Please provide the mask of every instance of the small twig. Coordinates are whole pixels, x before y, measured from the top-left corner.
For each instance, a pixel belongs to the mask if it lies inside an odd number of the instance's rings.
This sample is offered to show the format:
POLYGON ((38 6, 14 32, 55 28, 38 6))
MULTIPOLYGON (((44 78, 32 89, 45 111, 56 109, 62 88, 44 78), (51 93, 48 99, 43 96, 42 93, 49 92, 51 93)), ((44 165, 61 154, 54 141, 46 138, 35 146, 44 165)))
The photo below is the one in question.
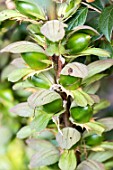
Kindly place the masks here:
POLYGON ((101 11, 94 7, 93 7, 90 5, 84 2, 82 2, 80 3, 86 6, 91 9, 92 9, 97 12, 100 13, 101 13, 101 11))

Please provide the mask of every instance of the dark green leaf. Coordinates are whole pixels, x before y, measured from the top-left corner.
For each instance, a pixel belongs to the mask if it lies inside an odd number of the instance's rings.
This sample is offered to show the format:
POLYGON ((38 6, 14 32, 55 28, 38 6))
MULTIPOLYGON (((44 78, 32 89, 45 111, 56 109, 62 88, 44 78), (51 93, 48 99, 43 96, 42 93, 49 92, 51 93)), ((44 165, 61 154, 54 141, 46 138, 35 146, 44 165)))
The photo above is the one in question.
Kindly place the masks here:
POLYGON ((86 7, 80 9, 75 13, 77 14, 73 15, 73 17, 68 21, 67 22, 68 26, 67 30, 71 30, 76 26, 83 25, 85 23, 88 11, 88 8, 84 8, 86 7))
POLYGON ((113 27, 113 5, 111 5, 107 7, 103 9, 103 10, 100 16, 99 25, 100 29, 102 32, 106 37, 108 41, 110 41, 113 27))

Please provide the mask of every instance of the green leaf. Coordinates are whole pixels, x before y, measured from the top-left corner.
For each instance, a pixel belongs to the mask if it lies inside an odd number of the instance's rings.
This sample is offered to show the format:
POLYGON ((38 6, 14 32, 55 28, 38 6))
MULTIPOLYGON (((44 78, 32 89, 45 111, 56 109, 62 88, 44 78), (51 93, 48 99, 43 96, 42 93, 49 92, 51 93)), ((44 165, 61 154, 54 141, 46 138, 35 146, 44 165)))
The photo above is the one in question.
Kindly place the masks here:
POLYGON ((89 73, 88 71, 88 77, 87 75, 86 79, 95 75, 96 74, 106 70, 106 69, 110 68, 113 64, 113 59, 109 59, 105 60, 100 60, 93 62, 92 63, 88 65, 88 69, 89 73))
POLYGON ((12 18, 23 17, 25 18, 26 17, 15 10, 11 10, 7 9, 0 12, 0 22, 4 21, 11 18, 12 20, 12 18))
POLYGON ((48 141, 39 139, 31 139, 27 140, 27 143, 29 146, 30 147, 36 151, 37 151, 36 154, 33 155, 30 162, 30 167, 32 168, 37 167, 50 165, 56 163, 59 159, 59 150, 53 145, 48 141))
POLYGON ((53 20, 46 22, 41 28, 41 33, 47 38, 51 41, 54 42, 56 42, 62 39, 63 39, 63 38, 65 35, 65 30, 64 29, 65 25, 61 22, 57 20, 53 20))
POLYGON ((68 64, 62 69, 61 74, 64 75, 68 75, 76 77, 84 78, 88 75, 88 71, 87 66, 81 63, 75 62, 73 62, 68 64))
POLYGON ((100 86, 100 82, 98 81, 96 82, 84 87, 83 89, 86 93, 93 94, 94 94, 99 90, 100 86))
POLYGON ((106 76, 108 75, 106 74, 97 74, 89 78, 82 81, 82 83, 88 86, 89 85, 101 79, 106 76))
POLYGON ((29 68, 24 68, 20 69, 15 69, 15 71, 11 72, 8 76, 8 81, 14 82, 18 81, 25 76, 32 72, 33 70, 29 68))
POLYGON ((31 129, 36 130, 38 132, 39 132, 45 129, 48 124, 49 120, 52 118, 52 114, 48 114, 42 110, 37 110, 36 113, 37 111, 36 115, 37 114, 36 116, 30 124, 31 129))
POLYGON ((25 126, 23 127, 19 130, 17 134, 17 138, 22 139, 29 137, 32 133, 32 131, 30 127, 29 126, 25 126))
POLYGON ((85 50, 80 53, 80 56, 85 55, 95 55, 101 57, 110 57, 110 53, 108 51, 98 48, 89 48, 85 50))
POLYGON ((29 104, 32 108, 36 108, 36 107, 44 105, 49 103, 55 100, 60 99, 61 99, 60 95, 57 93, 51 90, 39 90, 39 91, 34 93, 28 98, 28 102, 29 104))
POLYGON ((81 136, 79 132, 79 131, 76 130, 76 129, 68 127, 62 129, 62 134, 59 132, 56 137, 56 139, 59 145, 62 149, 69 149, 80 140, 81 136))
POLYGON ((93 105, 94 103, 93 99, 85 92, 81 90, 74 90, 73 92, 72 90, 73 97, 74 95, 74 100, 76 104, 77 105, 83 107, 87 106, 89 103, 89 105, 93 105))
POLYGON ((106 150, 110 150, 111 151, 112 150, 113 152, 113 142, 109 142, 105 141, 107 142, 101 142, 103 143, 99 146, 106 150))
POLYGON ((59 162, 59 166, 61 170, 75 170, 77 163, 77 161, 74 150, 68 150, 70 151, 66 150, 65 150, 61 156, 59 162))
MULTIPOLYGON (((102 99, 99 103, 95 104, 93 110, 94 108, 94 114, 101 110, 106 108, 110 106, 110 102, 107 100, 102 99)), ((108 119, 109 119, 109 118, 108 117, 108 119)), ((104 121, 104 120, 103 119, 103 121, 104 121)), ((108 127, 107 126, 107 128, 108 128, 108 127)))
POLYGON ((99 25, 100 29, 102 32, 106 37, 108 41, 110 41, 112 33, 113 27, 113 5, 111 5, 107 7, 103 9, 103 10, 100 16, 99 25))
POLYGON ((15 53, 19 53, 34 52, 39 52, 44 53, 44 51, 40 46, 35 43, 27 41, 17 41, 19 42, 15 42, 7 46, 0 51, 1 53, 6 52, 15 53))
POLYGON ((31 108, 29 106, 27 102, 22 102, 24 103, 20 103, 15 106, 11 109, 10 108, 10 112, 12 112, 16 114, 17 115, 18 115, 22 117, 32 117, 34 113, 34 110, 31 108))
POLYGON ((85 97, 84 98, 83 94, 81 94, 79 90, 76 90, 72 92, 74 97, 74 102, 75 100, 76 105, 83 107, 87 106, 87 101, 85 97))
POLYGON ((103 118, 98 120, 98 122, 102 123, 105 127, 105 130, 106 132, 112 130, 113 128, 113 118, 111 117, 106 117, 108 118, 103 118))
POLYGON ((113 157, 113 151, 102 151, 100 152, 91 152, 88 157, 88 159, 95 160, 96 161, 103 162, 113 157))
POLYGON ((89 129, 99 135, 103 135, 102 134, 105 130, 105 129, 104 125, 98 122, 89 122, 85 124, 89 127, 89 129))
POLYGON ((80 9, 74 14, 76 15, 72 15, 74 16, 68 21, 67 22, 68 26, 67 30, 72 30, 75 26, 82 25, 85 23, 88 11, 88 8, 85 7, 80 9))
POLYGON ((110 57, 113 58, 113 48, 111 44, 112 43, 110 43, 107 41, 102 41, 100 45, 100 48, 104 49, 110 53, 110 57))
POLYGON ((91 160, 87 160, 85 161, 84 161, 78 165, 77 169, 75 170, 105 170, 104 165, 96 161, 91 160))

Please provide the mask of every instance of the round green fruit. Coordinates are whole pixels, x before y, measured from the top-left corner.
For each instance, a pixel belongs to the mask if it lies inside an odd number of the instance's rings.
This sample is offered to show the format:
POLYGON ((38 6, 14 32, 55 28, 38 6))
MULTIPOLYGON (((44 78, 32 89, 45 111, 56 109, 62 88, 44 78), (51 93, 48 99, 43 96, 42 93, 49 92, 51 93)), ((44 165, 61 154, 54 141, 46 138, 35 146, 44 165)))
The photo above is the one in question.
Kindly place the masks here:
POLYGON ((73 90, 77 89, 80 85, 81 83, 81 79, 80 78, 68 75, 60 75, 60 78, 59 83, 64 87, 69 90, 73 90))
POLYGON ((40 18, 42 16, 43 19, 43 12, 42 12, 40 8, 39 10, 39 7, 33 4, 33 3, 21 1, 17 1, 16 4, 16 9, 21 13, 24 15, 28 16, 28 17, 33 19, 40 18))
POLYGON ((91 119, 93 112, 93 110, 91 106, 82 107, 78 106, 74 107, 73 106, 70 110, 71 117, 78 123, 84 123, 89 122, 90 118, 91 119))
POLYGON ((56 113, 62 110, 63 108, 63 104, 62 99, 58 99, 56 100, 51 102, 47 104, 43 105, 43 109, 48 113, 56 113))
POLYGON ((102 138, 104 137, 96 134, 93 134, 85 138, 86 144, 90 146, 94 146, 99 145, 101 144, 104 138, 102 138))
POLYGON ((23 53, 21 54, 23 59, 24 59, 24 60, 32 69, 39 70, 47 68, 49 65, 49 64, 44 62, 45 59, 46 61, 49 60, 48 55, 47 57, 44 53, 34 52, 29 52, 27 53, 23 53))
POLYGON ((75 54, 80 52, 87 48, 90 42, 91 36, 87 34, 83 33, 76 33, 71 36, 70 37, 67 41, 66 47, 69 51, 70 49, 70 54, 75 54))
POLYGON ((29 81, 35 86, 40 88, 49 89, 50 88, 50 84, 45 80, 39 76, 33 76, 29 78, 29 81))

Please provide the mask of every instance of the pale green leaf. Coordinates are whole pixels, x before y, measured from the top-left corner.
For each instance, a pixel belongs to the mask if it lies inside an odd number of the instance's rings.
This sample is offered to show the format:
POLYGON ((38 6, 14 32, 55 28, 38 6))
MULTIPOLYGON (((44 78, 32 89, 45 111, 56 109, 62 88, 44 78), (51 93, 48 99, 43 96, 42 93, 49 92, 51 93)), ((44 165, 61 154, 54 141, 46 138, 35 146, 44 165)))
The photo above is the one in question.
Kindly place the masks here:
POLYGON ((98 122, 102 123, 105 127, 105 131, 109 131, 113 129, 113 117, 106 117, 108 118, 103 118, 98 120, 98 122))
POLYGON ((33 129, 37 131, 38 132, 39 132, 45 129, 48 124, 49 120, 52 118, 52 114, 48 114, 42 110, 35 111, 38 113, 37 115, 30 124, 31 129, 33 129))
POLYGON ((64 75, 68 75, 76 77, 84 78, 88 75, 88 71, 87 66, 81 63, 75 62, 73 62, 68 64, 62 69, 61 74, 64 75))
POLYGON ((65 25, 61 22, 57 20, 53 20, 46 22, 41 28, 41 33, 47 38, 51 41, 54 42, 56 42, 62 39, 63 39, 63 38, 65 35, 65 30, 64 29, 65 25))
POLYGON ((113 59, 108 59, 106 60, 100 60, 93 62, 88 65, 88 71, 89 69, 88 76, 87 75, 86 79, 90 77, 95 75, 96 74, 106 70, 106 69, 110 68, 113 64, 113 59))
POLYGON ((90 160, 84 160, 86 161, 81 161, 83 162, 79 164, 76 170, 105 170, 105 169, 104 165, 96 161, 90 160))
POLYGON ((100 152, 91 152, 88 157, 88 159, 95 160, 96 161, 103 162, 113 157, 113 151, 102 151, 100 152))
POLYGON ((17 11, 15 10, 11 10, 7 9, 0 12, 0 22, 4 21, 11 18, 12 20, 12 18, 23 17, 25 18, 26 17, 17 11))
POLYGON ((36 108, 36 107, 44 105, 49 103, 55 100, 60 99, 61 99, 61 96, 57 93, 51 90, 39 90, 39 91, 34 93, 28 98, 28 102, 29 104, 32 108, 36 108))
POLYGON ((68 127, 62 129, 62 134, 59 132, 56 137, 56 139, 59 145, 62 149, 69 149, 80 140, 81 136, 79 132, 79 131, 76 130, 76 129, 68 127))
POLYGON ((31 108, 29 106, 27 102, 22 102, 24 103, 20 103, 15 106, 11 109, 10 108, 10 112, 12 112, 16 114, 17 115, 18 115, 22 117, 32 117, 34 113, 34 110, 31 108))
POLYGON ((30 127, 29 126, 25 126, 23 127, 19 130, 17 134, 17 138, 22 139, 29 137, 32 133, 32 131, 30 127))
POLYGON ((18 81, 25 76, 32 72, 33 70, 29 68, 23 68, 21 69, 17 69, 12 72, 8 75, 8 81, 14 82, 18 81))
POLYGON ((74 150, 65 150, 61 156, 59 162, 59 166, 61 170, 75 170, 77 163, 77 161, 74 150))
POLYGON ((6 52, 15 53, 19 53, 34 52, 39 52, 44 53, 44 51, 40 46, 35 43, 27 41, 17 41, 19 42, 15 42, 7 46, 0 51, 1 53, 6 52))
POLYGON ((103 135, 102 134, 105 130, 105 129, 104 125, 98 122, 90 122, 86 123, 86 124, 90 130, 94 132, 99 135, 103 135))

